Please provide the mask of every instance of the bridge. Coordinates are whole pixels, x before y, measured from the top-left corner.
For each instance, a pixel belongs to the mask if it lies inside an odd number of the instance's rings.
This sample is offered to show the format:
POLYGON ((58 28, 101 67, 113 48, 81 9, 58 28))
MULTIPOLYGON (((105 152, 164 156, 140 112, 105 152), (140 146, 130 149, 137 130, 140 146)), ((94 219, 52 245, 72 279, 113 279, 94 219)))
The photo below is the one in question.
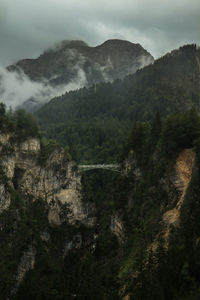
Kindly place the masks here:
POLYGON ((83 172, 91 170, 99 169, 110 170, 118 172, 120 172, 121 165, 119 164, 98 164, 94 165, 78 165, 78 168, 80 172, 83 172))

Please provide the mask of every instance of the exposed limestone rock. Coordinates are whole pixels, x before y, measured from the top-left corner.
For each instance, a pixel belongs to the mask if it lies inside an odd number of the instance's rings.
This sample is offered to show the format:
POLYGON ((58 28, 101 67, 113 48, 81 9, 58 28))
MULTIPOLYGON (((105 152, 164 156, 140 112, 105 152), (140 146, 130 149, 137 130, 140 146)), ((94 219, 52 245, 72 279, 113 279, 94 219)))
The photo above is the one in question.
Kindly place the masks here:
POLYGON ((0 150, 1 148, 1 147, 5 145, 5 143, 6 145, 9 139, 10 139, 10 135, 9 134, 5 134, 3 133, 1 134, 0 135, 0 150))
POLYGON ((164 240, 164 247, 168 250, 170 233, 172 228, 176 228, 180 226, 180 218, 181 208, 185 198, 188 187, 191 181, 193 168, 194 166, 196 156, 195 152, 191 149, 185 149, 180 152, 175 164, 173 174, 168 174, 169 180, 163 179, 159 182, 162 183, 164 188, 167 192, 169 197, 169 203, 175 207, 165 212, 162 217, 162 228, 161 232, 157 236, 157 237, 154 241, 148 248, 147 254, 148 253, 157 251, 158 244, 158 240, 161 235, 164 240), (175 190, 176 194, 174 195, 173 189, 175 190))
POLYGON ((53 224, 58 226, 61 225, 61 221, 59 215, 59 207, 55 207, 57 208, 52 208, 49 210, 48 217, 49 223, 53 224))
POLYGON ((6 190, 5 185, 1 184, 0 185, 0 214, 10 206, 10 201, 11 201, 9 193, 6 190))
POLYGON ((184 149, 179 155, 176 162, 175 169, 175 174, 173 183, 175 187, 179 194, 179 197, 175 207, 172 209, 166 212, 163 216, 163 222, 165 227, 164 232, 164 239, 167 247, 169 238, 170 231, 170 227, 172 226, 176 227, 180 225, 180 211, 189 185, 192 177, 192 172, 195 160, 195 152, 191 149, 184 149))
POLYGON ((130 151, 127 158, 124 160, 123 164, 123 168, 122 175, 128 176, 130 172, 134 175, 136 180, 138 180, 140 179, 142 175, 141 170, 137 167, 137 163, 136 162, 134 150, 130 150, 130 151))
POLYGON ((10 138, 9 139, 7 135, 7 142, 4 146, 10 147, 13 146, 13 149, 12 154, 5 154, 1 157, 0 162, 4 170, 5 174, 8 178, 12 179, 14 175, 15 169, 19 169, 21 168, 25 170, 28 168, 32 168, 33 166, 36 162, 36 157, 39 153, 40 149, 40 143, 39 139, 34 138, 30 138, 28 139, 24 142, 18 145, 16 142, 14 145, 11 145, 10 138))
POLYGON ((81 233, 77 233, 79 234, 74 235, 73 239, 69 241, 67 240, 65 243, 63 254, 63 258, 65 258, 65 257, 70 250, 75 249, 80 249, 82 245, 83 241, 82 243, 82 237, 81 233))
POLYGON ((7 158, 2 160, 2 163, 1 163, 4 170, 4 172, 9 179, 13 178, 15 165, 15 158, 13 157, 7 157, 7 158))
MULTIPOLYGON (((0 134, 0 168, 1 172, 0 193, 0 213, 9 208, 11 201, 11 196, 8 188, 14 188, 24 199, 24 205, 30 201, 44 200, 47 211, 49 223, 54 226, 58 226, 65 222, 77 226, 81 224, 91 228, 95 223, 94 212, 94 206, 90 203, 84 203, 82 200, 82 193, 81 176, 75 162, 70 161, 64 150, 58 147, 53 151, 42 165, 39 163, 40 151, 40 140, 36 138, 29 138, 21 143, 15 137, 10 135, 0 134)), ((36 244, 33 242, 21 256, 16 272, 13 279, 13 284, 10 290, 8 299, 12 299, 17 292, 25 277, 27 272, 33 269, 35 264, 36 250, 36 244)), ((63 258, 70 249, 79 249, 82 245, 82 234, 75 234, 71 241, 66 241, 63 253, 63 258)), ((48 244, 51 237, 49 232, 45 228, 41 228, 40 237, 42 241, 48 244)))
POLYGON ((69 216, 68 217, 68 221, 72 224, 73 224, 78 221, 83 223, 87 226, 91 227, 94 223, 94 218, 88 218, 88 214, 92 211, 93 211, 93 205, 92 205, 88 203, 83 204, 81 200, 82 194, 81 177, 78 175, 74 176, 72 176, 70 182, 69 180, 67 188, 64 188, 54 195, 53 202, 51 198, 51 200, 53 212, 49 214, 49 220, 51 220, 51 222, 54 222, 54 217, 56 222, 60 222, 55 219, 62 214, 61 220, 63 216, 65 220, 65 215, 69 216), (65 208, 64 210, 61 214, 61 206, 58 204, 61 203, 63 209, 63 204, 65 208), (56 213, 57 211, 57 215, 56 217, 56 213))
POLYGON ((111 231, 118 239, 119 243, 124 243, 125 241, 124 226, 122 221, 118 214, 114 214, 116 215, 111 216, 111 223, 110 227, 111 231))
POLYGON ((11 292, 11 296, 15 294, 16 294, 17 291, 25 276, 28 271, 33 269, 35 264, 36 249, 35 248, 33 245, 29 245, 28 250, 24 252, 21 259, 17 270, 16 279, 16 284, 12 291, 11 292))
POLYGON ((40 149, 40 143, 38 139, 33 138, 29 138, 28 140, 20 144, 20 149, 18 149, 22 152, 28 153, 37 154, 40 149))
POLYGON ((45 230, 46 231, 41 232, 40 235, 41 240, 45 242, 48 242, 50 238, 50 236, 49 232, 45 230))
MULTIPOLYGON (((82 195, 81 178, 78 172, 76 164, 68 159, 64 151, 58 147, 49 157, 46 162, 45 166, 41 166, 37 161, 37 158, 40 152, 40 140, 35 138, 30 138, 20 144, 14 143, 14 149, 11 154, 4 153, 0 159, 0 165, 8 179, 10 186, 14 187, 15 189, 27 199, 34 201, 41 198, 47 202, 49 209, 48 219, 51 224, 58 225, 66 221, 72 224, 80 222, 88 226, 93 226, 95 219, 88 216, 93 209, 92 205, 82 203, 82 195)), ((2 196, 0 207, 8 208, 10 203, 8 197, 2 186, 1 190, 2 196)), ((0 140, 7 146, 10 146, 10 140, 8 136, 2 135, 0 140)))
POLYGON ((125 295, 127 296, 123 297, 123 300, 130 300, 130 295, 125 295))

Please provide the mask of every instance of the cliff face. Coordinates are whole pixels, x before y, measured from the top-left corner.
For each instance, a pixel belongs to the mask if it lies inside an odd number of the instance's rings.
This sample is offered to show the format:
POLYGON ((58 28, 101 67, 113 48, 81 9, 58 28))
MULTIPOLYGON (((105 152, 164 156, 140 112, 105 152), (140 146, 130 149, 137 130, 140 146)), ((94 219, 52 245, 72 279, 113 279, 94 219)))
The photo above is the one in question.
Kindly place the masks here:
MULTIPOLYGON (((58 225, 67 220, 72 224, 79 222, 89 226, 93 225, 93 219, 88 218, 88 212, 91 208, 82 204, 82 191, 80 179, 75 163, 68 160, 64 151, 58 148, 53 152, 47 160, 44 166, 39 166, 38 159, 40 151, 40 141, 35 138, 30 138, 23 142, 19 143, 13 143, 12 140, 13 137, 8 135, 1 135, 0 142, 1 151, 2 153, 0 163, 2 169, 8 181, 7 184, 16 190, 25 198, 31 201, 35 201, 42 198, 48 205, 48 218, 50 223, 58 225)), ((1 212, 9 207, 10 200, 9 193, 5 190, 5 186, 1 184, 1 212)))
MULTIPOLYGON (((177 194, 176 201, 172 200, 173 208, 165 212, 162 217, 164 227, 163 232, 163 236, 165 243, 166 248, 168 245, 170 232, 173 227, 175 228, 180 226, 180 219, 181 209, 183 205, 188 188, 192 178, 193 170, 196 154, 192 149, 186 149, 181 151, 176 161, 174 169, 173 175, 169 176, 171 185, 173 185, 177 194)), ((170 189, 168 189, 168 190, 170 194, 170 189)))
POLYGON ((58 259, 63 261, 68 252, 74 249, 81 249, 83 243, 88 244, 92 243, 93 239, 92 233, 95 224, 94 205, 83 200, 83 194, 81 182, 81 177, 74 162, 70 160, 65 152, 57 146, 54 150, 44 162, 40 163, 41 147, 40 139, 30 137, 23 141, 18 139, 14 133, 12 134, 0 134, 0 180, 0 210, 1 218, 0 223, 2 242, 0 246, 0 264, 5 264, 5 269, 1 270, 0 275, 1 282, 0 287, 3 299, 11 299, 15 296, 29 272, 34 269, 38 262, 38 256, 45 244, 44 256, 52 256, 52 260, 55 259, 54 248, 56 248, 58 259), (59 239, 53 235, 54 230, 64 237, 59 239), (10 259, 14 260, 11 270, 9 266, 8 256, 11 255, 10 259), (84 236, 79 227, 85 228, 84 232, 92 232, 84 236), (5 274, 11 281, 5 289, 6 281, 5 274), (54 244, 54 238, 58 239, 58 245, 54 244))
POLYGON ((193 276, 193 280, 196 281, 195 275, 193 269, 199 249, 198 242, 199 230, 196 210, 199 202, 197 199, 199 194, 198 179, 199 166, 198 168, 197 154, 194 149, 188 148, 179 151, 175 159, 173 158, 162 166, 162 172, 160 176, 155 175, 158 171, 161 158, 158 153, 154 153, 152 163, 148 165, 148 169, 141 167, 137 160, 137 156, 132 149, 123 163, 123 172, 130 184, 126 189, 126 199, 124 209, 121 215, 127 240, 133 246, 129 246, 129 255, 125 257, 127 261, 123 263, 119 275, 123 283, 121 289, 120 294, 123 299, 154 299, 156 294, 159 298, 162 293, 167 298, 175 299, 172 292, 169 287, 174 286, 175 290, 178 286, 182 291, 177 292, 184 295, 188 293, 184 288, 184 279, 182 275, 187 265, 188 278, 193 276), (180 286, 173 282, 173 275, 180 281, 180 286), (146 172, 150 172, 152 178, 146 177, 146 172), (188 253, 196 258, 188 257, 188 253), (165 288, 165 281, 167 284, 165 288))

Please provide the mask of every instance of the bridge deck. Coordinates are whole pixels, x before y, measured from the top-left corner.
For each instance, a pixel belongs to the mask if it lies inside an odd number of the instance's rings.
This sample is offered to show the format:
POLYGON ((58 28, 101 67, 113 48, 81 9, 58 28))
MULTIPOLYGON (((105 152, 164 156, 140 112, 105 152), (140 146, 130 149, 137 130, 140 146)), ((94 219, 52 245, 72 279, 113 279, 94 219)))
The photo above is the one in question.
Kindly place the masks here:
POLYGON ((78 165, 78 169, 81 171, 84 171, 96 169, 101 169, 114 170, 116 171, 121 168, 119 167, 122 165, 118 164, 98 164, 94 165, 78 165))

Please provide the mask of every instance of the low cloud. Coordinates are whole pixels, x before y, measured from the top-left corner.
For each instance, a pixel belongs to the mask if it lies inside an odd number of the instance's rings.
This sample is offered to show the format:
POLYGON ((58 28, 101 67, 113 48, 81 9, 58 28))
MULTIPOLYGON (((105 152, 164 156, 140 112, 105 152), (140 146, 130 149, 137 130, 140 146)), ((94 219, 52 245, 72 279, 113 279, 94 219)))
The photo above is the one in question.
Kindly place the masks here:
POLYGON ((49 84, 47 80, 43 80, 42 82, 36 82, 29 79, 22 71, 16 72, 9 72, 4 68, 0 66, 0 102, 5 103, 7 107, 11 107, 14 109, 22 105, 25 101, 31 100, 36 103, 43 104, 45 103, 54 97, 61 95, 68 91, 77 89, 85 86, 86 82, 86 78, 85 74, 82 69, 78 68, 77 71, 77 76, 74 80, 69 83, 65 85, 61 85, 53 87, 49 84))
POLYGON ((102 64, 93 61, 90 67, 90 63, 89 58, 85 56, 76 49, 73 48, 74 43, 83 44, 79 41, 64 41, 54 45, 45 52, 44 55, 48 54, 48 52, 61 51, 62 53, 62 68, 65 67, 65 72, 58 67, 53 70, 51 78, 37 78, 37 82, 32 80, 18 67, 17 71, 10 72, 4 67, 0 66, 0 101, 5 103, 7 107, 11 107, 14 109, 22 106, 28 110, 35 110, 53 98, 61 95, 71 90, 75 90, 85 86, 89 86, 93 83, 93 79, 97 81, 108 81, 112 82, 115 78, 119 78, 136 72, 138 68, 141 68, 153 62, 151 57, 147 56, 140 56, 133 63, 126 67, 123 71, 119 70, 117 71, 115 66, 114 66, 110 57, 102 64), (71 79, 68 83, 60 84, 70 79, 71 79), (84 68, 86 64, 88 68, 84 68))

